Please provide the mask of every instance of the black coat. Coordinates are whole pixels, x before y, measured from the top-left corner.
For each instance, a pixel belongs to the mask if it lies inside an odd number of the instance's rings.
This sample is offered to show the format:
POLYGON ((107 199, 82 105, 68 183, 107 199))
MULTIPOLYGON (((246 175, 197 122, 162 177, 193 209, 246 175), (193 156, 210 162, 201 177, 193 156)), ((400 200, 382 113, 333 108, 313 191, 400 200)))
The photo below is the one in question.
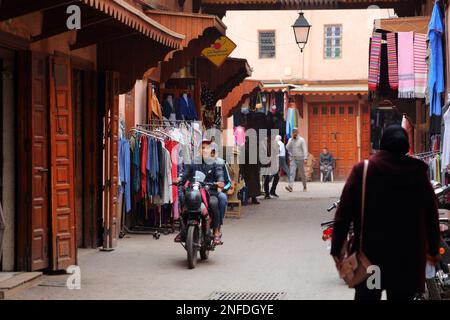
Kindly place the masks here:
POLYGON ((224 182, 224 176, 223 165, 218 164, 214 161, 208 162, 197 160, 196 162, 195 160, 190 164, 186 164, 184 170, 183 174, 181 176, 181 181, 183 185, 187 180, 192 182, 196 171, 202 171, 206 176, 204 182, 214 183, 215 182, 224 182))
MULTIPOLYGON (((398 156, 386 151, 380 151, 370 158, 367 176, 366 193, 366 206, 364 222, 363 251, 368 257, 371 263, 380 267, 382 288, 399 288, 416 290, 421 293, 424 288, 426 259, 426 255, 437 256, 439 251, 439 242, 440 238, 438 217, 437 200, 427 174, 428 166, 421 161, 407 156, 398 156)), ((363 163, 355 165, 346 183, 341 196, 341 201, 335 216, 335 224, 333 233, 331 255, 338 256, 348 233, 350 222, 354 222, 355 234, 355 243, 352 252, 359 248, 361 194, 363 163)))

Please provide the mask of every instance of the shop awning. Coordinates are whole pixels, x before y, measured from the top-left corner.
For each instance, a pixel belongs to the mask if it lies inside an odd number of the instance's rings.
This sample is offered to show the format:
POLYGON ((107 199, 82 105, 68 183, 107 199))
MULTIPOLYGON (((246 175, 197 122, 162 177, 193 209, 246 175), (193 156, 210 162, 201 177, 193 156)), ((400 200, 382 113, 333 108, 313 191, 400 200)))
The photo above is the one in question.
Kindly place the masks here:
POLYGON ((224 98, 247 77, 251 76, 252 71, 246 59, 228 58, 221 67, 216 67, 215 65, 205 58, 197 58, 196 63, 197 77, 203 82, 207 82, 209 89, 213 92, 214 98, 214 104, 219 100, 224 98))
POLYGON ((261 90, 262 84, 259 80, 244 80, 241 84, 233 89, 222 101, 222 117, 229 117, 232 113, 234 109, 241 107, 244 102, 248 97, 252 96, 261 90))
POLYGON ((367 85, 337 85, 334 84, 330 85, 294 85, 292 89, 289 91, 290 95, 364 95, 368 94, 368 89, 367 85))
POLYGON ((272 83, 265 83, 262 88, 262 92, 268 92, 266 93, 273 92, 281 92, 288 91, 295 86, 290 84, 272 83))
POLYGON ((186 66, 195 57, 199 57, 203 49, 210 46, 217 38, 225 34, 226 30, 226 26, 217 16, 200 14, 159 11, 153 10, 149 10, 145 13, 156 21, 177 32, 185 35, 185 39, 181 42, 182 49, 173 51, 168 54, 163 61, 159 63, 158 67, 148 71, 146 74, 149 78, 161 82, 165 82, 170 79, 171 75, 186 66))
POLYGON ((410 32, 412 31, 417 33, 428 34, 428 26, 430 17, 426 16, 419 16, 417 17, 405 17, 385 19, 379 19, 375 20, 374 25, 375 29, 383 30, 390 32, 410 32))
POLYGON ((179 48, 184 40, 184 35, 176 32, 157 22, 144 14, 140 8, 132 5, 128 2, 124 0, 68 0, 64 1, 58 0, 41 0, 37 1, 23 0, 4 0, 1 2, 0 21, 6 20, 27 14, 39 11, 43 11, 43 17, 42 32, 32 37, 31 41, 38 41, 68 31, 66 24, 68 16, 66 10, 69 5, 79 5, 81 12, 81 28, 77 33, 77 42, 72 47, 72 49, 77 49, 100 42, 103 40, 109 40, 116 37, 123 37, 135 33, 140 34, 159 43, 172 48, 179 48), (129 27, 122 30, 120 34, 114 33, 117 29, 113 24, 119 24, 123 27, 129 27), (104 32, 110 28, 112 28, 109 33, 104 32))

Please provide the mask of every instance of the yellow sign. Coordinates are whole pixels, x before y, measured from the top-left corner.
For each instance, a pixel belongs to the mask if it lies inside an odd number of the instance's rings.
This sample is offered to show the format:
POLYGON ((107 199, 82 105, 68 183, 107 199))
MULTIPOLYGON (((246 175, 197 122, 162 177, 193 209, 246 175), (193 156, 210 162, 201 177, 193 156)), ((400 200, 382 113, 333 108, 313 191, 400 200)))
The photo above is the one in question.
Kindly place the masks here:
POLYGON ((222 36, 214 42, 211 46, 206 48, 202 51, 202 55, 208 59, 214 64, 219 67, 225 62, 227 58, 232 52, 236 48, 236 44, 229 39, 227 36, 222 36))

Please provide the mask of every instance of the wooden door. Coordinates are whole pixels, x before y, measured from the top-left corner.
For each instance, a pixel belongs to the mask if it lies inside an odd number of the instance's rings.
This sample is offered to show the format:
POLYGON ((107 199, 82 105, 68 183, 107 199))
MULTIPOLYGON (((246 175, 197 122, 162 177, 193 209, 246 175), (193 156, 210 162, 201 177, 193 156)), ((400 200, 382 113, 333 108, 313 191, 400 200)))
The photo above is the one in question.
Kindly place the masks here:
POLYGON ((68 266, 76 264, 76 238, 74 194, 74 163, 73 140, 73 115, 71 93, 71 72, 70 59, 66 56, 58 56, 51 57, 50 64, 50 136, 51 145, 52 203, 52 256, 53 260, 52 267, 53 270, 62 270, 67 268, 68 266))
POLYGON ((105 77, 105 152, 104 156, 105 162, 104 168, 105 172, 104 211, 104 233, 103 250, 114 249, 117 245, 117 238, 119 233, 120 223, 118 217, 118 154, 119 132, 119 77, 118 73, 112 72, 106 72, 105 77))
POLYGON ((84 167, 83 158, 84 154, 83 137, 83 123, 82 119, 83 99, 82 95, 83 81, 83 75, 81 70, 75 69, 72 72, 72 89, 73 123, 74 161, 75 200, 74 205, 75 205, 76 227, 77 247, 84 247, 84 230, 83 226, 84 220, 83 204, 84 192, 84 167))
POLYGON ((43 54, 32 52, 31 57, 31 133, 30 153, 32 170, 31 175, 31 253, 31 270, 40 270, 49 267, 49 231, 48 227, 49 209, 49 158, 48 153, 49 147, 48 142, 48 133, 49 119, 48 115, 47 66, 47 57, 43 54))
POLYGON ((349 173, 353 165, 358 161, 357 152, 356 107, 355 103, 318 103, 309 105, 309 131, 308 135, 309 147, 310 152, 318 159, 323 148, 327 147, 336 160, 336 167, 334 173, 335 179, 345 179, 349 173))

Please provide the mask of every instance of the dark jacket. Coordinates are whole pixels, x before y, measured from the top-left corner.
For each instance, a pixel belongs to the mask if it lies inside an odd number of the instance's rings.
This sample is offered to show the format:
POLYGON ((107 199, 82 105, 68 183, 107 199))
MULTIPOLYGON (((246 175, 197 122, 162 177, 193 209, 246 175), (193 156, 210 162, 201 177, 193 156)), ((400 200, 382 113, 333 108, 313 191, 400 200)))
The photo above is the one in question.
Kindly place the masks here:
MULTIPOLYGON (((411 289, 423 293, 425 277, 426 255, 437 256, 439 251, 439 241, 440 237, 437 204, 437 200, 427 174, 427 165, 421 161, 407 156, 396 155, 387 151, 380 151, 370 158, 367 176, 363 241, 363 251, 368 257, 372 264, 380 267, 382 288, 411 289)), ((338 256, 346 238, 350 223, 354 221, 355 240, 352 252, 359 248, 361 192, 362 182, 363 162, 355 165, 346 183, 341 196, 341 201, 335 216, 335 224, 333 233, 331 255, 338 256)))

